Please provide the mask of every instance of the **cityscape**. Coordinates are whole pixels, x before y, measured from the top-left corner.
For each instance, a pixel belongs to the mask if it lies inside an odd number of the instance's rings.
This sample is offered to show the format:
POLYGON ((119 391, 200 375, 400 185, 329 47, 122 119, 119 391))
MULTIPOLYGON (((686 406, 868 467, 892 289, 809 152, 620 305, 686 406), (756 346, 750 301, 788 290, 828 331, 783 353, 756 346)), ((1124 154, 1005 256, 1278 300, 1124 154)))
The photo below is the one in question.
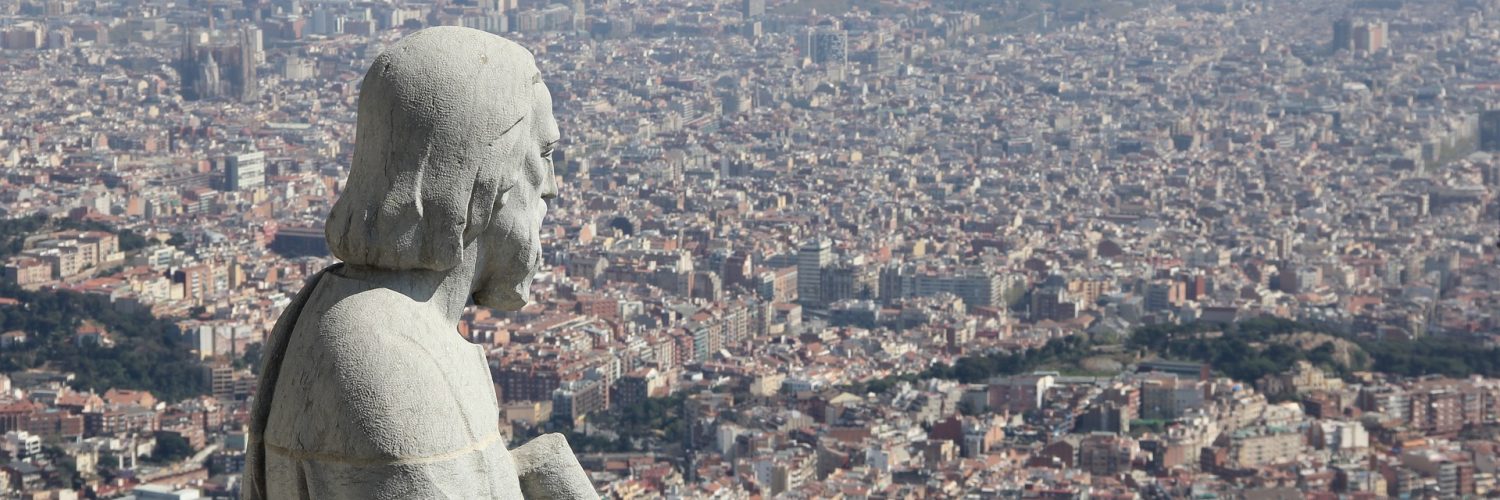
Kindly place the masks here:
POLYGON ((402 37, 431 26, 461 26, 498 34, 530 50, 550 91, 561 137, 552 156, 558 189, 541 228, 544 266, 520 311, 468 307, 455 333, 482 348, 494 382, 500 428, 513 448, 542 433, 562 432, 603 499, 1168 499, 1500 498, 1500 0, 431 0, 3 0, 0 9, 0 498, 239 498, 265 338, 305 281, 333 263, 323 225, 351 170, 360 82, 376 55, 402 37))

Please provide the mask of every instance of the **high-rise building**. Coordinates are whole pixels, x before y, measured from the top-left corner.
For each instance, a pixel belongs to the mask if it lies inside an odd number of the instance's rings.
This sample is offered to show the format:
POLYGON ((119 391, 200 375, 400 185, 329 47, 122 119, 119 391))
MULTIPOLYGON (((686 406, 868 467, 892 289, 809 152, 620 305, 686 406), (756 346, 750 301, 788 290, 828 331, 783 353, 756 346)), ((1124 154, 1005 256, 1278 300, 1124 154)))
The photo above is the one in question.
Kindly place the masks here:
POLYGON ((1376 52, 1381 50, 1386 46, 1387 24, 1382 21, 1373 21, 1355 24, 1353 30, 1353 36, 1354 50, 1361 52, 1376 52))
POLYGON ((539 10, 540 20, 540 24, 539 31, 548 32, 565 31, 571 28, 573 20, 574 10, 570 7, 558 4, 554 4, 539 10))
POLYGON ((236 191, 253 189, 264 185, 265 177, 265 153, 257 151, 250 151, 242 153, 229 155, 223 158, 224 184, 227 191, 236 191))
POLYGON ((807 41, 808 55, 814 64, 842 66, 847 63, 847 33, 839 26, 823 25, 808 29, 807 41))
POLYGON ((1047 320, 1062 321, 1076 318, 1079 307, 1079 301, 1072 297, 1068 291, 1061 287, 1044 285, 1033 291, 1031 296, 1030 311, 1031 318, 1035 321, 1047 320))
POLYGON ((1344 18, 1333 22, 1333 34, 1330 46, 1331 51, 1343 50, 1365 52, 1376 52, 1386 47, 1388 35, 1388 25, 1382 21, 1353 20, 1348 18, 1344 18))
POLYGON ((499 14, 503 15, 507 10, 511 3, 506 0, 480 0, 478 4, 482 12, 488 14, 499 14))
POLYGON ((310 59, 296 56, 287 56, 281 63, 281 75, 283 79, 291 81, 305 81, 313 79, 316 74, 316 67, 314 61, 310 59))
POLYGON ((879 270, 873 266, 865 265, 861 262, 846 262, 824 269, 822 280, 822 292, 821 299, 823 303, 831 303, 847 299, 869 300, 878 298, 879 286, 879 270))
POLYGON ((971 307, 992 307, 1000 304, 1004 290, 1002 280, 999 274, 984 269, 967 269, 952 275, 940 275, 918 274, 914 280, 913 295, 918 296, 931 296, 944 292, 954 294, 971 307))
POLYGON ((584 0, 573 0, 571 10, 571 22, 570 31, 577 33, 581 33, 586 32, 588 28, 586 10, 584 0))
POLYGON ((1006 277, 993 270, 979 267, 934 270, 923 269, 910 265, 891 265, 881 270, 878 276, 877 296, 882 300, 891 301, 909 297, 929 297, 944 293, 953 294, 970 307, 993 307, 1003 305, 1006 291, 1019 285, 1018 277, 1006 277))
POLYGON ((496 34, 502 34, 508 31, 508 18, 500 14, 484 14, 480 15, 466 15, 461 17, 460 21, 463 26, 496 34))
POLYGON ((766 9, 765 0, 742 0, 742 13, 746 19, 753 18, 765 15, 766 9))
POLYGON ((266 64, 266 56, 264 40, 264 33, 257 25, 251 24, 247 24, 244 28, 246 33, 245 37, 249 42, 252 59, 256 65, 266 64))
POLYGON ((724 278, 725 287, 740 286, 748 288, 753 286, 752 280, 754 266, 749 254, 742 250, 733 252, 726 257, 721 267, 721 274, 724 278))
POLYGON ((38 49, 44 47, 45 37, 45 26, 34 22, 24 22, 11 26, 4 30, 3 35, 3 48, 10 50, 17 50, 38 49))
POLYGON ((1202 409, 1204 405, 1204 382, 1178 378, 1176 375, 1168 374, 1162 375, 1152 374, 1141 380, 1141 418, 1150 419, 1172 419, 1177 418, 1188 412, 1202 409))
POLYGON ((753 101, 751 95, 746 92, 736 90, 734 91, 727 91, 720 94, 721 113, 731 115, 739 113, 745 113, 753 110, 753 101))
POLYGON ((543 19, 542 13, 534 9, 530 9, 522 11, 510 11, 508 23, 512 31, 523 33, 534 33, 542 31, 543 19))
POLYGON ((1145 306, 1147 310, 1155 311, 1168 310, 1181 305, 1185 301, 1186 288, 1185 284, 1179 281, 1167 280, 1157 280, 1147 284, 1145 298, 1145 306))
POLYGON ((823 271, 832 265, 833 260, 832 245, 830 239, 818 238, 804 244, 799 251, 797 259, 797 286, 800 303, 815 306, 820 306, 824 304, 822 280, 823 271))
POLYGON ((1478 127, 1479 131, 1479 146, 1481 150, 1490 151, 1500 151, 1500 109, 1488 110, 1481 113, 1478 127))
POLYGON ((605 381, 597 379, 581 379, 562 382, 552 393, 553 409, 553 418, 575 424, 590 414, 609 409, 609 396, 605 381))
POLYGON ((308 30, 314 34, 331 35, 339 34, 345 32, 345 18, 335 11, 323 6, 321 6, 312 10, 309 19, 308 30))
POLYGON ((1353 50, 1353 28, 1354 24, 1352 20, 1347 18, 1337 20, 1333 24, 1333 34, 1331 44, 1331 51, 1346 50, 1353 50))
POLYGON ((1019 413, 1040 408, 1045 400, 1046 394, 1055 385, 1055 376, 1042 374, 1031 374, 1006 377, 989 381, 987 389, 987 397, 988 407, 993 411, 1006 411, 1014 413, 1019 413))
POLYGON ((46 47, 49 49, 67 49, 72 46, 73 36, 73 30, 68 27, 62 27, 49 31, 46 38, 46 47))

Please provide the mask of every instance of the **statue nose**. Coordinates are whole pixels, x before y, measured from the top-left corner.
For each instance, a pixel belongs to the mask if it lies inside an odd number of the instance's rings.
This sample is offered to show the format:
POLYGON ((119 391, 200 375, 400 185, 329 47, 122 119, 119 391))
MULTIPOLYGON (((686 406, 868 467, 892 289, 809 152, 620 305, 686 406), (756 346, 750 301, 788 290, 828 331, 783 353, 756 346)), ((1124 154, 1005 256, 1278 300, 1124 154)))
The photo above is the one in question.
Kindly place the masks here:
POLYGON ((546 169, 543 176, 541 188, 541 199, 550 201, 558 197, 558 189, 553 166, 553 161, 550 157, 545 159, 546 169))

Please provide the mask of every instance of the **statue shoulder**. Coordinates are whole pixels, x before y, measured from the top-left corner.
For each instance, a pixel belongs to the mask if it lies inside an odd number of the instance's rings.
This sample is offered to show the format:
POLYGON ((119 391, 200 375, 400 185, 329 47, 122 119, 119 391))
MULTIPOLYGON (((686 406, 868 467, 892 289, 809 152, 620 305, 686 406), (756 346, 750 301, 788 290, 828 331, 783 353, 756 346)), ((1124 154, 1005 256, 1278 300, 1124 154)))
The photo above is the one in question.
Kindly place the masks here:
POLYGON ((349 295, 329 304, 320 326, 325 329, 332 328, 352 328, 361 329, 402 327, 417 322, 416 314, 422 309, 422 305, 399 293, 386 289, 372 289, 349 295))
POLYGON ((426 306, 403 294, 390 289, 364 287, 361 283, 334 275, 325 278, 313 300, 305 310, 313 312, 314 316, 302 320, 313 319, 317 323, 300 325, 302 328, 313 327, 324 333, 356 333, 374 330, 409 329, 432 324, 426 306))
POLYGON ((467 447, 495 431, 493 391, 488 365, 479 351, 446 325, 428 305, 391 290, 352 286, 345 280, 317 290, 289 340, 267 426, 267 443, 299 452, 373 460, 397 457, 434 456, 467 447))

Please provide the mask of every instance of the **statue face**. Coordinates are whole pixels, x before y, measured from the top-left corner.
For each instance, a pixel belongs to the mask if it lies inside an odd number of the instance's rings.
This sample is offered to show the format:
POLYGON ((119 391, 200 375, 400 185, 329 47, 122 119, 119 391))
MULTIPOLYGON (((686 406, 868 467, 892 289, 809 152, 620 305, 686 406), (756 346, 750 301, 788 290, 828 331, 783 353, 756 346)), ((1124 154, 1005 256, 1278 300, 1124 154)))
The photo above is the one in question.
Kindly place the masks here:
POLYGON ((542 263, 540 232, 548 201, 558 196, 551 156, 553 148, 559 139, 559 130, 553 114, 550 93, 544 83, 537 81, 533 86, 533 104, 530 114, 517 125, 518 147, 522 153, 519 168, 508 168, 512 176, 509 189, 504 192, 487 229, 474 244, 480 245, 476 285, 473 295, 476 304, 504 310, 517 310, 525 305, 530 294, 529 285, 542 263))

